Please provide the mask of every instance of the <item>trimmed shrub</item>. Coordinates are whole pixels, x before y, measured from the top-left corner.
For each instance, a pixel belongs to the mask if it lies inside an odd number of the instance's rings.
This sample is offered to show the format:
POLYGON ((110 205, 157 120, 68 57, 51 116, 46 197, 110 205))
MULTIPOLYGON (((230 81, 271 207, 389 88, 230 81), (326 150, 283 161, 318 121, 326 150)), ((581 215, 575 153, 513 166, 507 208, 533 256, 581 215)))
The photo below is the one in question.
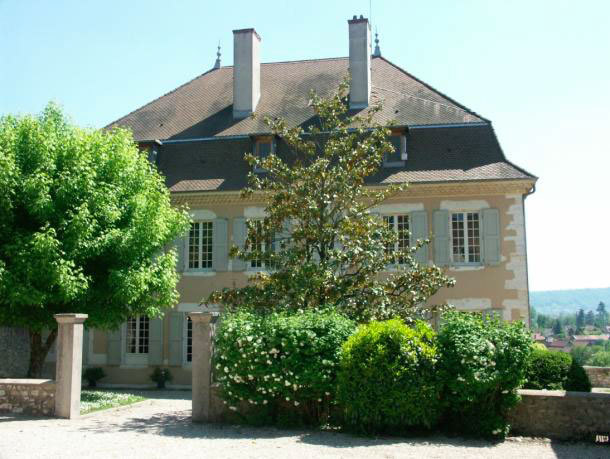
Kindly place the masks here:
POLYGON ((570 355, 566 353, 558 351, 542 350, 535 349, 531 354, 527 367, 526 381, 523 387, 529 389, 536 389, 559 390, 563 389, 572 363, 572 359, 570 355))
POLYGON ((256 418, 258 424, 276 423, 280 420, 290 419, 286 423, 299 424, 298 416, 306 423, 320 423, 328 417, 335 396, 336 376, 342 343, 355 331, 355 323, 335 311, 310 311, 297 313, 277 312, 265 314, 239 310, 224 315, 216 335, 215 374, 217 382, 221 385, 221 395, 231 410, 235 411, 247 404, 252 419, 256 418))
POLYGON ((567 379, 564 385, 564 389, 569 391, 573 391, 590 392, 592 387, 590 380, 586 372, 581 364, 577 360, 573 359, 571 364, 567 375, 567 379))
POLYGON ((443 400, 446 405, 445 422, 449 429, 465 434, 484 436, 503 437, 508 433, 507 412, 518 403, 517 389, 523 384, 531 350, 532 341, 529 333, 521 322, 507 323, 498 320, 484 321, 480 315, 454 311, 449 311, 442 316, 443 324, 438 336, 438 344, 440 355, 440 374, 444 382, 443 400))
POLYGON ((386 432, 396 434, 410 427, 429 428, 435 425, 440 415, 440 391, 441 385, 436 374, 437 353, 435 332, 424 322, 417 322, 414 328, 407 327, 402 321, 395 319, 382 322, 375 322, 361 326, 355 334, 343 345, 337 390, 338 402, 343 409, 345 425, 355 430, 367 434, 386 432))

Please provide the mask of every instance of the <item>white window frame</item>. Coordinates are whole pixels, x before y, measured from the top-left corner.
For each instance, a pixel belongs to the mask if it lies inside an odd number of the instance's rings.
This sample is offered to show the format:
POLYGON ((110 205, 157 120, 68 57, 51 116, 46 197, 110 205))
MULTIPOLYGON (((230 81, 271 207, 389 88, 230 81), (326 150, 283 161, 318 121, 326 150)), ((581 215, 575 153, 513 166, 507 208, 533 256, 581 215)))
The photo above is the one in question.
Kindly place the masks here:
MULTIPOLYGON (((399 213, 393 213, 391 214, 386 214, 382 215, 383 220, 386 226, 390 218, 393 218, 392 228, 395 234, 399 235, 398 230, 398 221, 399 217, 406 219, 408 236, 406 248, 409 248, 411 245, 411 236, 410 231, 411 231, 409 214, 399 213)), ((397 252, 400 248, 400 241, 398 237, 391 251, 397 252)), ((403 265, 406 263, 400 263, 400 261, 396 261, 395 265, 403 265)))
MULTIPOLYGON (((122 356, 123 364, 127 366, 133 366, 138 367, 143 366, 147 366, 150 349, 150 319, 148 319, 148 335, 147 352, 143 353, 137 352, 133 353, 127 351, 128 343, 127 337, 128 333, 128 321, 122 324, 122 356)), ((139 339, 140 321, 141 315, 136 315, 135 318, 137 320, 136 325, 136 334, 138 342, 136 344, 136 348, 139 348, 139 339)))
POLYGON ((460 266, 477 266, 482 265, 482 212, 478 210, 457 210, 449 212, 450 249, 451 260, 453 265, 460 266), (476 214, 478 218, 478 244, 479 250, 478 255, 479 261, 469 261, 471 245, 469 244, 468 237, 468 214, 476 214), (454 252, 454 241, 453 218, 454 215, 462 215, 463 221, 463 235, 462 233, 464 252, 464 260, 455 261, 454 252))
POLYGON ((185 271, 190 272, 209 272, 213 270, 213 253, 214 247, 213 243, 214 233, 214 227, 213 220, 205 219, 201 219, 199 220, 193 221, 192 225, 197 225, 198 234, 197 260, 199 267, 191 267, 191 229, 190 227, 186 239, 185 250, 185 271), (209 266, 202 267, 203 263, 204 247, 203 241, 204 229, 204 224, 209 225, 210 239, 210 243, 209 245, 210 251, 208 252, 210 256, 209 261, 209 266))

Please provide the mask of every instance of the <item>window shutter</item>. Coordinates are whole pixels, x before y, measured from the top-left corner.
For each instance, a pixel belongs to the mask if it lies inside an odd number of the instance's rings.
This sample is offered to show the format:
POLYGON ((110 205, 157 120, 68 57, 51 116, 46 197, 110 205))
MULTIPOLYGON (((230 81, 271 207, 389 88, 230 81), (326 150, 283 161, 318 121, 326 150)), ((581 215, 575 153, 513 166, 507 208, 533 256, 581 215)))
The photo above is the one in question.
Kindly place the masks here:
POLYGON ((212 266, 215 271, 227 271, 228 267, 228 232, 227 234, 228 224, 227 220, 223 218, 213 220, 213 251, 212 266))
POLYGON ((121 365, 122 345, 122 337, 121 326, 117 329, 108 332, 107 339, 107 363, 110 365, 121 365))
POLYGON ((185 320, 185 316, 183 312, 173 311, 169 315, 169 365, 176 366, 181 366, 183 363, 183 353, 184 345, 183 341, 184 333, 183 329, 185 320))
POLYGON ((437 266, 445 266, 449 264, 449 212, 446 210, 436 210, 433 214, 434 236, 434 261, 437 266))
MULTIPOLYGON (((246 224, 246 220, 242 217, 238 217, 233 220, 233 240, 236 246, 241 250, 243 250, 245 245, 247 229, 246 224)), ((233 271, 244 271, 246 268, 246 261, 237 258, 233 258, 232 263, 233 271)))
POLYGON ((162 365, 163 361, 163 318, 151 318, 149 322, 149 336, 148 363, 151 365, 162 365))
POLYGON ((82 348, 82 364, 84 365, 88 364, 89 350, 89 334, 90 332, 88 328, 83 327, 82 348))
MULTIPOLYGON (((423 211, 414 211, 409 213, 409 225, 411 234, 410 245, 413 247, 418 239, 427 239, 429 235, 427 217, 427 213, 424 209, 423 211)), ((417 262, 423 265, 427 265, 429 257, 427 244, 416 251, 414 257, 417 262)))
POLYGON ((482 217, 483 229, 482 233, 483 243, 483 259, 486 264, 495 265, 500 262, 500 230, 499 213, 498 209, 492 208, 482 210, 482 217))
POLYGON ((179 272, 183 272, 185 269, 185 262, 186 264, 185 257, 186 247, 187 235, 182 236, 177 238, 174 242, 177 254, 176 271, 179 272))

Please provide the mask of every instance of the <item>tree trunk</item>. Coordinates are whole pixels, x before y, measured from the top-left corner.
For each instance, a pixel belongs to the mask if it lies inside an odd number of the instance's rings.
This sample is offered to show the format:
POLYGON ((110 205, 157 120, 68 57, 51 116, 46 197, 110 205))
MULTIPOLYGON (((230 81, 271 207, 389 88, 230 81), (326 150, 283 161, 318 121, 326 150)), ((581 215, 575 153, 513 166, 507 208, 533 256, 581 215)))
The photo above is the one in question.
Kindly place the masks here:
POLYGON ((42 332, 29 330, 30 346, 30 356, 28 372, 27 376, 30 378, 39 378, 41 377, 43 365, 47 355, 57 336, 57 329, 53 329, 45 341, 42 340, 42 332))

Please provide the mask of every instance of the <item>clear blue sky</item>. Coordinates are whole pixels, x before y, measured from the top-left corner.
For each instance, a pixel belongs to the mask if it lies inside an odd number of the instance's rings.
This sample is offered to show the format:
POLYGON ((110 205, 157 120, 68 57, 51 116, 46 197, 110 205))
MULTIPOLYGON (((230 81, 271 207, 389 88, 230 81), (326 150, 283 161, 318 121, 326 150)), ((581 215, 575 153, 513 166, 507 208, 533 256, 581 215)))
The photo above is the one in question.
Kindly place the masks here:
MULTIPOLYGON (((609 193, 610 145, 608 133, 610 125, 610 1, 409 1, 372 0, 372 24, 379 29, 382 55, 492 121, 508 158, 540 177, 536 193, 527 199, 527 221, 530 285, 533 290, 610 286, 609 193)), ((0 113, 38 113, 50 99, 60 102, 78 125, 101 127, 207 70, 213 65, 218 40, 223 48, 222 65, 232 64, 232 29, 254 26, 262 37, 263 62, 348 55, 347 21, 354 13, 369 16, 369 0, 285 2, 279 1, 126 1, 108 0, 101 2, 0 0, 0 113)))

